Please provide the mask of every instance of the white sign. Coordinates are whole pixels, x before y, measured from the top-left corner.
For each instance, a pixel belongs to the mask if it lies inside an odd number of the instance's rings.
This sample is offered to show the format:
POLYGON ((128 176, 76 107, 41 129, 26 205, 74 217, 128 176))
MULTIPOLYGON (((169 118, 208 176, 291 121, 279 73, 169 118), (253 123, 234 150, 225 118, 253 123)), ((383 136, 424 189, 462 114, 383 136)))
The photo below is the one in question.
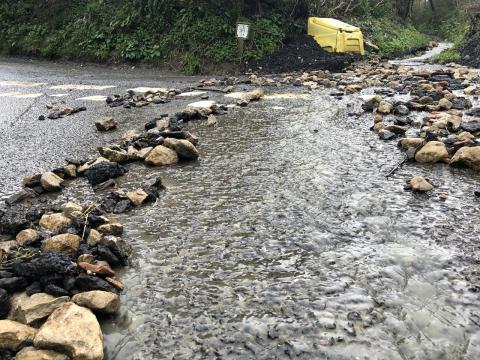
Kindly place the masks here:
POLYGON ((237 24, 237 38, 244 39, 248 39, 249 35, 250 27, 248 24, 239 24, 241 23, 237 24))

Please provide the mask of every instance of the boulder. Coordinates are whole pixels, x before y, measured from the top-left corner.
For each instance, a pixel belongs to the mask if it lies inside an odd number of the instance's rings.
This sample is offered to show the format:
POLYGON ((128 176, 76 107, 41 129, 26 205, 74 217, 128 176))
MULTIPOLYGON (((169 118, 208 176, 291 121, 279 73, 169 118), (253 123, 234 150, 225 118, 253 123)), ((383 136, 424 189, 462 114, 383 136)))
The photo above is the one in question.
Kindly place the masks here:
POLYGON ((444 143, 439 141, 431 141, 427 143, 416 153, 415 158, 416 161, 422 163, 434 163, 442 161, 447 163, 449 156, 447 149, 444 143))
POLYGON ((130 158, 129 154, 125 151, 120 149, 114 149, 107 147, 99 147, 98 150, 101 155, 105 158, 112 162, 123 163, 123 162, 127 162, 131 159, 130 158))
POLYGON ((455 154, 451 160, 450 164, 454 166, 463 165, 476 170, 480 170, 480 146, 476 146, 474 147, 463 147, 458 150, 455 154))
POLYGON ((69 202, 64 206, 63 213, 67 218, 75 218, 75 217, 71 215, 79 212, 82 213, 83 211, 83 210, 82 206, 72 202, 69 202))
POLYGON ((130 244, 123 239, 119 237, 113 236, 105 236, 100 242, 101 245, 105 246, 114 252, 116 256, 120 257, 120 259, 125 261, 127 259, 133 254, 133 250, 130 244))
POLYGON ((378 112, 381 114, 390 114, 392 111, 394 107, 392 106, 394 105, 387 101, 381 101, 378 106, 377 112, 378 112))
POLYGON ((448 99, 444 98, 443 98, 439 100, 438 105, 441 110, 450 110, 452 108, 453 104, 448 99))
POLYGON ((2 318, 6 316, 10 310, 10 297, 8 293, 5 289, 1 288, 0 289, 0 318, 2 318))
POLYGON ((23 202, 25 200, 27 200, 35 198, 39 195, 35 190, 28 188, 24 188, 14 194, 10 196, 6 199, 5 200, 6 204, 11 206, 12 205, 23 202))
POLYGON ((69 164, 63 167, 63 169, 64 173, 70 178, 75 178, 77 175, 77 169, 76 165, 72 164, 69 164))
POLYGON ((80 174, 82 174, 93 166, 99 164, 103 162, 109 162, 109 160, 103 157, 100 157, 96 159, 85 163, 78 168, 77 171, 80 174))
POLYGON ((0 233, 12 235, 14 236, 21 231, 30 227, 32 220, 34 220, 28 208, 20 206, 10 206, 4 210, 0 209, 0 233))
POLYGON ((58 307, 50 316, 47 321, 39 330, 35 337, 34 342, 35 347, 39 348, 55 350, 66 354, 76 360, 103 360, 104 356, 103 349, 103 335, 99 324, 94 314, 88 309, 79 306, 73 303, 69 302, 58 307))
POLYGON ((406 151, 407 150, 411 148, 416 149, 422 146, 424 142, 424 139, 422 138, 402 138, 401 140, 400 138, 398 145, 401 149, 406 151))
POLYGON ((119 312, 120 306, 120 299, 118 295, 114 293, 97 290, 93 291, 85 292, 75 295, 72 299, 73 302, 80 306, 86 307, 92 310, 92 311, 107 314, 115 314, 119 312))
POLYGON ((79 247, 81 239, 79 236, 72 234, 60 234, 47 239, 42 243, 41 250, 45 252, 58 252, 66 254, 71 256, 75 255, 79 247))
POLYGON ((28 284, 28 283, 24 277, 18 276, 12 276, 14 277, 10 277, 0 278, 0 287, 10 293, 13 293, 25 289, 28 284))
POLYGON ((217 120, 216 116, 212 115, 210 115, 207 120, 206 126, 207 125, 209 127, 214 127, 218 124, 218 120, 217 120))
POLYGON ((96 230, 95 229, 91 229, 89 233, 89 235, 87 239, 87 244, 91 246, 94 246, 98 244, 102 238, 102 234, 96 230))
POLYGON ((52 172, 47 172, 41 175, 40 182, 43 189, 48 192, 52 192, 61 191, 62 189, 62 183, 65 181, 60 177, 52 172))
POLYGON ((191 142, 187 140, 180 139, 166 138, 164 142, 164 146, 169 148, 175 151, 180 159, 189 160, 195 160, 199 157, 199 153, 195 146, 191 142))
POLYGON ((419 176, 414 176, 410 181, 410 186, 413 191, 422 192, 427 192, 432 190, 433 186, 428 180, 423 177, 419 176))
POLYGON ((100 264, 81 262, 78 263, 78 264, 80 268, 81 268, 90 274, 94 274, 106 277, 111 277, 115 275, 115 273, 110 267, 107 263, 100 264))
POLYGON ((14 321, 8 320, 0 320, 0 349, 7 349, 16 351, 30 344, 34 339, 37 330, 31 327, 14 321))
POLYGON ((40 233, 33 229, 25 229, 18 233, 16 237, 16 240, 19 246, 27 246, 31 241, 36 239, 40 234, 40 233))
POLYGON ((12 296, 11 309, 9 319, 28 325, 34 326, 41 320, 47 317, 59 306, 64 303, 69 301, 69 297, 65 296, 56 298, 45 293, 37 293, 29 296, 25 293, 19 293, 12 296))
POLYGON ((26 347, 16 354, 15 360, 71 360, 68 356, 52 350, 37 349, 34 347, 26 347))
POLYGON ((44 228, 51 231, 54 231, 71 224, 71 219, 67 218, 67 217, 60 213, 56 213, 54 214, 46 214, 42 216, 40 220, 39 225, 44 228))
POLYGON ((139 189, 127 193, 126 195, 133 205, 138 206, 142 204, 147 200, 149 196, 143 189, 139 188, 139 189))
POLYGON ((102 183, 110 179, 117 178, 124 175, 127 171, 127 169, 117 163, 113 162, 100 162, 99 164, 93 165, 85 171, 84 175, 88 181, 92 185, 97 185, 102 183))
POLYGON ((98 290, 116 293, 117 291, 115 287, 105 280, 98 277, 85 274, 80 274, 75 280, 75 286, 83 292, 87 291, 98 290))
POLYGON ((132 141, 139 137, 140 137, 140 135, 136 130, 130 129, 129 129, 122 135, 121 140, 132 141))
POLYGON ((118 223, 109 223, 100 226, 97 228, 98 232, 99 232, 104 235, 112 235, 119 236, 123 234, 123 228, 122 224, 118 223))
POLYGON ((373 111, 379 105, 382 100, 381 96, 377 95, 373 95, 366 98, 364 103, 362 106, 362 108, 366 111, 373 111))
POLYGON ((77 263, 79 264, 83 262, 84 263, 94 264, 96 261, 95 262, 95 257, 91 254, 81 254, 77 259, 77 263))
POLYGON ((98 131, 109 131, 117 128, 117 123, 113 117, 100 117, 95 121, 95 125, 98 131))
POLYGON ((395 115, 405 116, 409 114, 410 113, 410 109, 405 105, 401 104, 395 107, 394 112, 395 115))
POLYGON ((177 152, 162 145, 159 145, 149 152, 148 156, 146 156, 145 161, 146 163, 158 166, 163 166, 170 165, 178 163, 178 157, 177 152))

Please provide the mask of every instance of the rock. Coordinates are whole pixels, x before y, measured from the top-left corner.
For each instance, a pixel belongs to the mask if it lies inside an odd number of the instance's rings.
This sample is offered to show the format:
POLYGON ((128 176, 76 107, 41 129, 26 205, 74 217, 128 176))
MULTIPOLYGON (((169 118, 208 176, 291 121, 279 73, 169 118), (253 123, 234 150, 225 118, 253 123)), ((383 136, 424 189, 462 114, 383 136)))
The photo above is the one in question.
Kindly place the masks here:
POLYGON ((0 289, 0 318, 2 318, 6 316, 9 313, 10 309, 10 298, 8 293, 5 289, 1 288, 0 289))
POLYGON ((15 360, 71 360, 68 356, 52 350, 37 349, 33 347, 26 347, 16 354, 15 360))
POLYGON ((81 262, 77 265, 81 268, 90 274, 94 274, 107 277, 111 277, 115 275, 115 272, 108 265, 104 264, 99 265, 81 262))
POLYGON ((453 104, 448 99, 444 98, 442 98, 438 103, 439 108, 442 110, 450 110, 452 108, 453 104))
POLYGON ((123 234, 123 228, 122 224, 118 223, 110 223, 99 226, 97 229, 101 234, 106 235, 112 235, 119 236, 123 234))
POLYGON ((103 335, 99 324, 95 316, 90 310, 69 302, 58 307, 50 316, 47 321, 39 330, 35 337, 34 342, 35 347, 59 351, 65 353, 73 359, 78 360, 103 360, 104 356, 103 349, 103 335))
POLYGON ((64 216, 68 218, 76 218, 72 216, 72 214, 78 212, 82 213, 83 211, 83 210, 82 206, 72 202, 68 202, 64 207, 63 212, 64 216))
POLYGON ((480 107, 477 107, 473 108, 467 112, 467 115, 472 116, 479 116, 480 118, 480 107))
POLYGON ((43 189, 48 192, 52 192, 61 191, 62 189, 62 183, 65 181, 57 175, 52 172, 45 172, 41 177, 40 182, 43 189))
POLYGON ((393 109, 393 105, 389 102, 385 101, 381 101, 378 107, 377 112, 379 112, 381 114, 389 114, 391 113, 393 109))
POLYGON ((84 263, 94 264, 95 262, 95 258, 93 255, 89 254, 83 254, 78 257, 77 262, 79 264, 83 262, 84 263))
POLYGON ((67 217, 60 213, 57 213, 53 214, 46 214, 42 216, 40 220, 39 225, 44 228, 51 231, 55 231, 64 227, 71 224, 71 219, 67 218, 67 217))
POLYGON ((466 98, 462 97, 457 97, 459 98, 455 98, 452 102, 452 108, 455 109, 461 110, 468 109, 472 107, 472 104, 470 100, 466 98))
POLYGON ((105 236, 100 242, 100 244, 107 247, 113 251, 115 255, 119 257, 120 259, 124 261, 132 255, 133 251, 131 245, 121 238, 114 236, 105 236))
POLYGON ((65 166, 64 165, 63 169, 66 175, 70 178, 75 178, 77 175, 77 169, 76 165, 72 164, 69 164, 65 166))
POLYGON ((476 170, 480 170, 480 146, 473 147, 463 147, 457 151, 451 160, 450 164, 453 166, 463 165, 476 170))
POLYGON ((0 281, 0 287, 10 293, 11 293, 24 290, 28 284, 28 283, 24 277, 20 277, 14 276, 15 277, 1 278, 0 281))
POLYGON ((78 173, 81 174, 83 173, 95 165, 99 164, 103 162, 109 163, 109 160, 103 157, 100 157, 92 161, 87 162, 80 166, 77 170, 78 173))
POLYGON ((384 129, 391 132, 395 134, 400 134, 400 135, 405 133, 408 129, 407 127, 396 125, 388 125, 384 127, 384 129))
POLYGON ((120 306, 120 299, 118 295, 114 293, 102 291, 96 290, 98 291, 93 291, 85 292, 75 295, 72 299, 73 302, 80 306, 87 307, 93 311, 108 314, 115 314, 119 312, 120 306))
POLYGON ((448 161, 449 154, 444 143, 439 141, 429 141, 416 153, 415 158, 416 161, 422 163, 435 163, 440 161, 444 162, 448 161))
POLYGON ((394 133, 384 129, 382 129, 378 131, 379 139, 384 140, 391 140, 395 138, 396 136, 394 133))
POLYGON ((382 97, 378 95, 374 95, 367 98, 366 98, 364 103, 362 106, 363 110, 368 111, 373 111, 382 101, 382 97))
POLYGON ((70 295, 69 291, 57 285, 53 284, 49 284, 44 287, 44 292, 54 297, 69 297, 70 295))
POLYGON ((60 275, 65 276, 71 274, 75 269, 69 257, 62 253, 42 253, 28 261, 17 260, 12 265, 12 272, 17 276, 26 278, 32 282, 36 280, 51 277, 49 276, 60 275))
POLYGON ((0 349, 7 349, 16 351, 30 344, 34 339, 37 330, 31 327, 14 321, 8 320, 0 320, 0 349))
POLYGON ((35 239, 40 235, 36 230, 30 229, 25 229, 18 233, 16 237, 16 240, 19 246, 25 246, 30 242, 35 239))
POLYGON ((69 301, 69 297, 60 297, 56 298, 45 293, 37 293, 31 296, 29 296, 25 293, 14 294, 12 298, 12 304, 9 319, 28 325, 34 326, 38 321, 47 317, 59 306, 64 303, 69 301))
POLYGON ((199 157, 199 153, 195 146, 191 142, 187 140, 168 138, 166 138, 164 142, 164 146, 173 150, 177 152, 179 159, 190 160, 195 160, 199 157))
POLYGON ((98 290, 116 293, 117 292, 116 288, 111 285, 106 281, 98 277, 84 274, 80 274, 75 281, 75 286, 80 290, 84 292, 87 291, 98 290))
POLYGON ((461 125, 461 128, 466 131, 470 133, 475 133, 480 131, 480 121, 478 121, 472 120, 474 121, 463 121, 461 125))
POLYGON ((92 185, 97 185, 102 183, 110 179, 119 177, 124 175, 127 171, 127 169, 117 163, 107 162, 101 162, 92 166, 87 170, 86 170, 84 174, 88 181, 92 185))
POLYGON ((218 122, 217 118, 215 117, 217 116, 211 115, 210 115, 207 120, 206 126, 207 125, 209 127, 213 127, 217 126, 218 122))
POLYGON ((124 262, 121 261, 118 256, 117 256, 107 247, 99 244, 94 249, 93 247, 92 252, 97 259, 102 260, 113 266, 117 266, 126 265, 127 263, 126 261, 124 262))
POLYGON ((134 191, 128 192, 127 193, 126 195, 130 201, 136 206, 140 206, 142 204, 147 200, 149 196, 143 189, 140 188, 134 191))
POLYGON ((127 162, 131 159, 130 158, 129 154, 125 151, 120 149, 118 150, 107 147, 99 147, 98 150, 101 155, 105 158, 112 162, 121 163, 127 162))
POLYGON ((20 206, 13 206, 7 207, 4 211, 0 209, 0 233, 5 234, 16 236, 16 234, 23 230, 28 228, 31 226, 31 222, 34 220, 28 208, 20 206))
POLYGON ((47 239, 42 243, 41 250, 45 252, 60 252, 71 256, 75 255, 79 247, 81 239, 79 236, 71 234, 60 234, 62 235, 57 235, 47 239))
POLYGON ((410 112, 409 108, 405 105, 401 104, 395 107, 394 112, 395 115, 405 116, 409 114, 410 112))
POLYGON ((140 135, 136 130, 130 129, 129 129, 122 135, 121 140, 132 141, 139 137, 140 137, 140 135))
POLYGON ((121 281, 108 277, 104 279, 106 281, 114 287, 120 291, 123 291, 124 289, 124 285, 121 281))
POLYGON ((162 145, 160 145, 153 148, 145 159, 146 163, 158 166, 163 166, 170 165, 178 163, 178 157, 177 152, 162 145))
POLYGON ((5 200, 6 204, 11 206, 12 205, 23 202, 25 200, 36 198, 39 194, 35 191, 29 188, 25 188, 12 195, 5 200))
POLYGON ((427 192, 432 190, 433 189, 433 185, 423 177, 419 176, 414 176, 410 181, 410 186, 413 191, 423 192, 427 192))
POLYGON ((95 125, 98 131, 109 131, 117 128, 117 123, 113 117, 100 117, 95 121, 95 125))
POLYGON ((425 140, 422 138, 404 138, 399 140, 398 146, 403 150, 407 150, 411 148, 416 149, 420 148, 423 144, 425 140))
POLYGON ((91 229, 89 233, 89 235, 87 239, 87 244, 91 246, 94 246, 98 244, 102 238, 102 234, 96 230, 95 229, 91 229))

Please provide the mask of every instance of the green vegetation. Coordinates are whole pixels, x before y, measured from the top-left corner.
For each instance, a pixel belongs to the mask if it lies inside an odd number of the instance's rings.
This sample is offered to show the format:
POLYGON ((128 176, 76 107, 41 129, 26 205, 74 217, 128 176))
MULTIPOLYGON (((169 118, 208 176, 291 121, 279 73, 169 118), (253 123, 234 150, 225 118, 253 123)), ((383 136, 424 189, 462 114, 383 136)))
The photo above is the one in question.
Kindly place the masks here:
POLYGON ((412 24, 396 22, 387 18, 381 19, 372 19, 363 23, 363 29, 369 29, 366 34, 370 36, 373 42, 379 47, 381 54, 388 57, 397 56, 404 54, 413 52, 425 46, 429 41, 429 37, 419 32, 412 24))
MULTIPOLYGON (((397 0, 278 0, 54 0, 43 1, 31 0, 4 0, 0 5, 0 52, 8 54, 107 62, 130 61, 142 61, 165 65, 188 74, 198 73, 217 64, 231 64, 237 61, 237 41, 235 37, 235 24, 240 18, 249 21, 252 26, 253 36, 246 44, 243 60, 258 60, 272 52, 295 35, 304 33, 307 16, 335 17, 362 27, 367 37, 380 48, 381 55, 393 56, 411 52, 425 45, 430 40, 413 26, 404 2, 397 0)), ((451 16, 448 21, 430 22, 428 26, 420 22, 425 31, 433 26, 440 33, 459 38, 462 32, 451 16)), ((454 0, 434 0, 445 2, 454 0)), ((433 21, 438 17, 430 16, 433 21)))
POLYGON ((458 50, 454 47, 455 48, 448 49, 437 55, 432 58, 433 63, 445 64, 453 62, 459 62, 461 58, 461 55, 458 50))

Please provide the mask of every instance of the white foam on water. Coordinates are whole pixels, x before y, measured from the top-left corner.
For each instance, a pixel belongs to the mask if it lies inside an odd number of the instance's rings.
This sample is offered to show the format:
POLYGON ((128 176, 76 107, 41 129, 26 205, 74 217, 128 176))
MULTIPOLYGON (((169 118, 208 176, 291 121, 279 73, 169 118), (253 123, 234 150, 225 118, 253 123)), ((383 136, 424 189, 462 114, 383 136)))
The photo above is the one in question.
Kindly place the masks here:
POLYGON ((75 84, 65 84, 63 85, 56 85, 49 88, 51 89, 72 90, 104 90, 114 88, 117 86, 109 85, 95 85, 75 84))

